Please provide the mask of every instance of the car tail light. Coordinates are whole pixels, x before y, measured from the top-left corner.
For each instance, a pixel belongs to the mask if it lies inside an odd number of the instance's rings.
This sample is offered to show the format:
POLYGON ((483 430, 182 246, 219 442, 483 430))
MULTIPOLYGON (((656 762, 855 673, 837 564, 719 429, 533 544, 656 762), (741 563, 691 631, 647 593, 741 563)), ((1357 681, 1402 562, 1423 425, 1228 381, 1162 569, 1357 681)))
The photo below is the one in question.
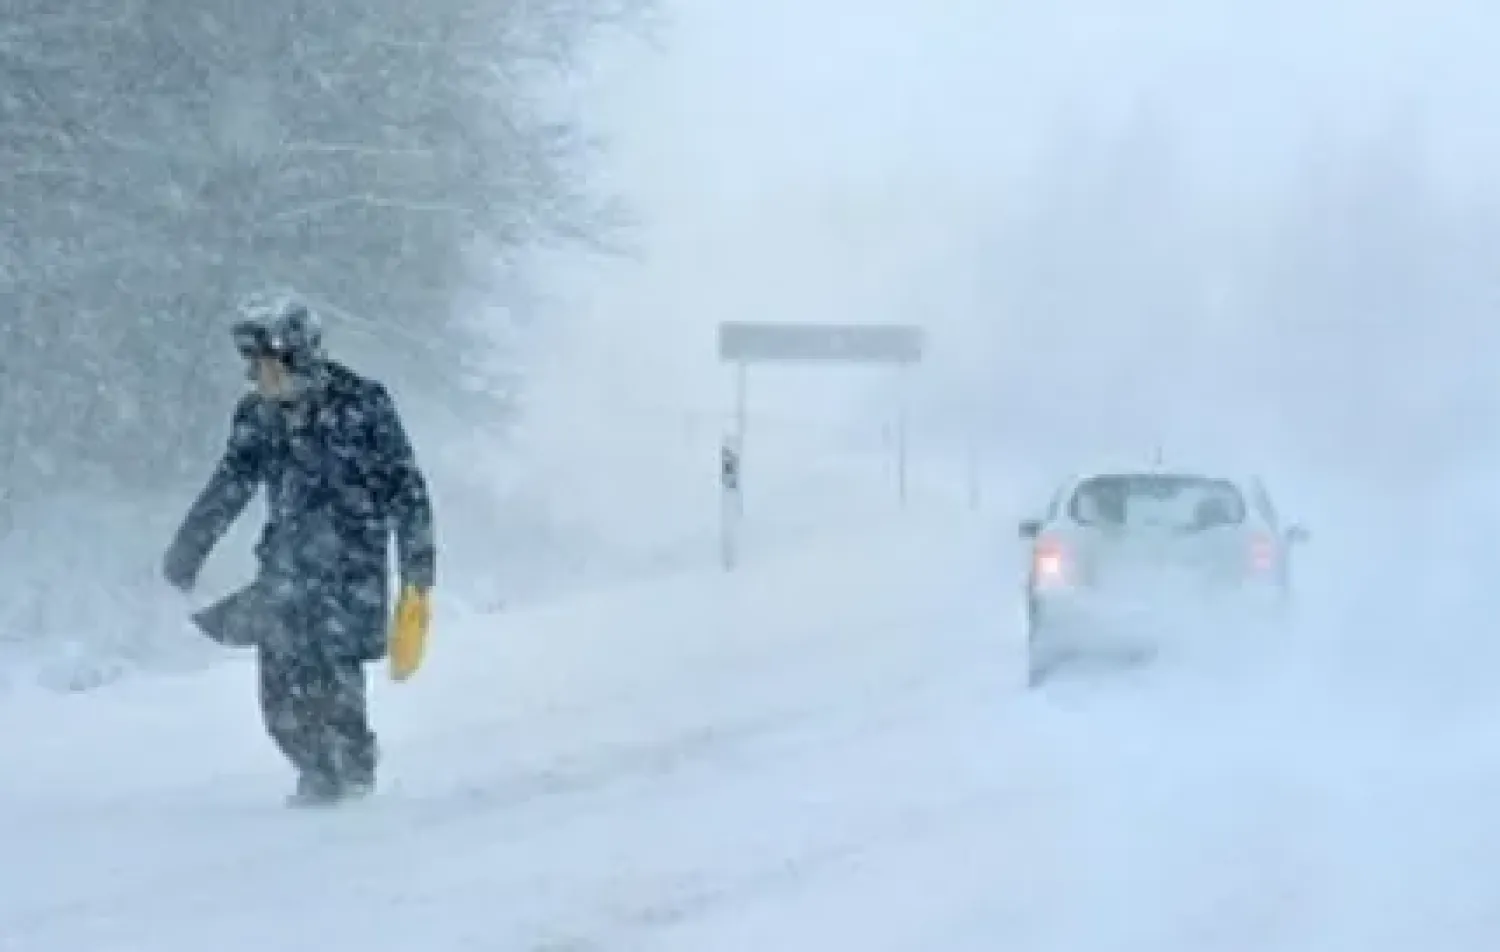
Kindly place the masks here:
POLYGON ((1065 549, 1057 539, 1043 538, 1038 540, 1033 550, 1032 573, 1038 585, 1059 585, 1067 582, 1070 574, 1069 560, 1065 549))
POLYGON ((1250 568, 1256 572, 1267 572, 1275 568, 1276 556, 1276 550, 1274 542, 1269 535, 1259 534, 1252 538, 1250 549, 1250 568))

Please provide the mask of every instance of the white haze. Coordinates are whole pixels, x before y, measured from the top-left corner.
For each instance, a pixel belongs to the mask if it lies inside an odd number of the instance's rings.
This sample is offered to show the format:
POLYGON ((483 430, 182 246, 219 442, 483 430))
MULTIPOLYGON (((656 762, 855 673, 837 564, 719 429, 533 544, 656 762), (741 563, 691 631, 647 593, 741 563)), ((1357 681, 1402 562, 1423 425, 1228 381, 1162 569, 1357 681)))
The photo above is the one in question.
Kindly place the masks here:
MULTIPOLYGON (((422 394, 403 394, 446 514, 445 578, 479 599, 713 559, 716 448, 731 406, 730 374, 713 360, 713 326, 722 319, 919 321, 931 331, 930 359, 911 383, 914 464, 951 488, 965 444, 976 446, 996 505, 1033 505, 1033 492, 1060 469, 1142 458, 1157 442, 1185 457, 1230 455, 1273 476, 1289 508, 1312 523, 1323 560, 1341 545, 1364 555, 1337 577, 1340 591, 1395 590, 1407 617, 1427 618, 1430 589, 1444 593, 1443 641, 1467 643, 1491 561, 1492 371, 1500 338, 1493 248, 1500 239, 1499 155, 1487 42, 1499 16, 1480 3, 814 3, 666 3, 661 51, 627 43, 599 59, 581 93, 613 141, 608 175, 643 221, 630 259, 558 266, 554 311, 507 350, 524 355, 527 411, 514 444, 477 428, 463 441, 427 424, 422 394), (500 522, 462 517, 487 490, 499 500, 500 522)), ((82 652, 202 654, 177 619, 183 606, 156 580, 156 558, 185 499, 183 491, 105 511, 97 499, 59 500, 10 534, 5 626, 82 652), (99 579, 83 598, 75 579, 99 579)), ((893 414, 897 384, 881 371, 758 368, 751 381, 752 439, 747 473, 762 537, 789 540, 866 517, 865 500, 849 500, 843 447, 880 445, 893 414)), ((250 527, 224 543, 204 579, 217 592, 243 576, 250 527)), ((1348 596, 1345 614, 1393 614, 1348 596)))
MULTIPOLYGON (((537 365, 531 425, 539 457, 570 477, 563 495, 605 520, 621 486, 708 485, 713 434, 687 452, 667 452, 687 416, 721 429, 731 403, 730 373, 714 362, 713 326, 722 319, 917 321, 930 329, 930 357, 914 384, 914 452, 923 460, 955 461, 972 441, 990 481, 1035 493, 1062 470, 1145 460, 1157 444, 1186 461, 1224 462, 1265 473, 1293 515, 1311 521, 1323 562, 1358 553, 1333 579, 1342 617, 1389 620, 1398 608, 1353 595, 1371 588, 1401 601, 1401 618, 1434 626, 1467 644, 1492 554, 1495 382, 1500 333, 1496 248, 1500 238, 1500 133, 1492 120, 1500 95, 1489 49, 1500 15, 1480 2, 948 2, 684 2, 670 7, 663 54, 630 50, 600 65, 595 92, 616 133, 614 172, 644 217, 637 259, 567 284, 572 306, 537 365)), ((868 442, 891 417, 896 383, 880 372, 766 368, 751 375, 752 412, 800 458, 775 460, 786 480, 840 439, 868 442)), ((634 496, 630 535, 682 524, 681 494, 634 496)), ((1364 643, 1406 643, 1405 631, 1348 622, 1364 643)))
MULTIPOLYGON (((263 948, 274 939, 425 947, 1022 950, 1026 952, 1494 950, 1498 946, 1500 706, 1496 704, 1494 440, 1500 146, 1492 3, 1364 2, 667 0, 660 53, 622 44, 582 85, 615 137, 610 173, 644 223, 629 260, 556 263, 549 320, 509 344, 525 355, 525 412, 513 441, 412 426, 437 490, 443 578, 431 662, 411 685, 377 683, 378 723, 395 781, 369 811, 302 824, 264 810, 286 779, 256 720, 241 666, 62 700, 7 694, 5 838, 25 860, 2 889, 4 925, 28 949, 116 946, 263 948), (1018 691, 1018 517, 1033 512, 1048 479, 1068 469, 1145 460, 1157 445, 1183 460, 1223 460, 1265 473, 1284 508, 1314 533, 1297 566, 1301 622, 1287 638, 1216 657, 1222 631, 1184 630, 1185 656, 1150 673, 1018 691), (714 325, 724 319, 918 321, 931 332, 931 357, 912 381, 914 495, 897 520, 880 448, 897 384, 876 371, 758 368, 752 379, 747 569, 728 575, 715 566, 716 454, 731 408, 730 374, 714 361, 714 325), (513 612, 465 602, 483 587, 587 585, 633 572, 657 579, 513 612), (967 453, 980 457, 985 493, 973 510, 959 491, 967 453), (488 493, 504 518, 491 529, 465 503, 488 493)), ((74 633, 82 652, 137 631, 144 649, 196 644, 153 562, 177 512, 153 500, 108 526, 65 504, 7 539, 6 627, 74 633)), ((251 526, 241 525, 204 576, 215 593, 244 578, 251 526)))
MULTIPOLYGON (((725 405, 728 379, 712 361, 712 326, 722 318, 918 320, 934 332, 926 396, 936 423, 986 425, 990 441, 1067 460, 1100 447, 1127 453, 1159 438, 1174 446, 1234 435, 1320 465, 1465 463, 1485 442, 1470 422, 1490 410, 1488 373, 1498 338, 1490 251, 1500 222, 1494 178, 1497 96, 1487 43, 1497 16, 1479 3, 786 3, 680 3, 663 59, 631 59, 603 72, 604 101, 616 124, 619 178, 645 215, 644 262, 595 287, 568 337, 609 358, 580 381, 565 367, 570 392, 595 386, 643 405, 725 405)), ((797 370, 759 396, 820 415, 862 388, 797 370)))
MULTIPOLYGON (((1416 794, 1386 817, 1405 834, 1382 833, 1382 801, 1361 801, 1370 756, 1412 790, 1482 784, 1495 767, 1494 634, 1496 376, 1500 365, 1500 131, 1493 121, 1500 95, 1491 49, 1500 15, 1488 4, 1447 2, 1161 2, 698 2, 679 4, 667 55, 611 63, 599 93, 618 127, 617 172, 644 212, 641 258, 571 290, 577 306, 538 370, 534 415, 554 463, 589 458, 571 473, 578 498, 617 499, 608 487, 672 484, 705 457, 660 452, 673 419, 704 413, 719 427, 730 404, 729 374, 713 362, 713 326, 722 319, 919 321, 931 331, 931 356, 914 388, 917 454, 951 462, 976 444, 989 482, 999 592, 1012 592, 1009 518, 1037 504, 1047 478, 1072 468, 1145 460, 1157 444, 1186 461, 1221 460, 1265 473, 1288 510, 1315 533, 1301 566, 1305 624, 1283 674, 1308 689, 1247 714, 1235 737, 1091 737, 1090 743, 1216 749, 1217 759, 1364 804, 1358 830, 1331 847, 1329 877, 1390 864, 1387 887, 1411 900, 1402 929, 1439 915, 1446 882, 1492 883, 1495 867, 1464 853, 1468 818, 1421 834, 1408 827, 1416 794), (1401 873, 1402 858, 1421 854, 1433 885, 1401 873)), ((788 369, 755 374, 751 402, 769 429, 814 431, 784 473, 817 458, 811 444, 864 437, 889 415, 893 385, 879 374, 788 369)), ((1177 812, 1207 809, 1193 823, 1235 823, 1197 800, 1229 795, 1160 755, 1171 804, 1145 820, 1155 836, 1174 835, 1177 812)), ((631 502, 633 532, 677 522, 682 496, 669 493, 662 508, 631 502)), ((1379 907, 1339 912, 1379 933, 1379 907)), ((1150 899, 1124 891, 1103 898, 1129 909, 1150 899)), ((1122 823, 1131 808, 1100 792, 1122 823)), ((1014 607, 998 596, 1001 627, 1014 607)))

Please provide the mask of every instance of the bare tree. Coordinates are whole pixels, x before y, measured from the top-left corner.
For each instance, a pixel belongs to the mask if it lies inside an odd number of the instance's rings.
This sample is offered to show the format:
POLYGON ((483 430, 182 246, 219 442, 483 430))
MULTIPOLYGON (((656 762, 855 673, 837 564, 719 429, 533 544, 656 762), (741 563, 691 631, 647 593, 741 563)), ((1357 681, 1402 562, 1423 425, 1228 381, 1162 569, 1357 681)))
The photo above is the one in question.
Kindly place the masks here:
POLYGON ((427 0, 330 4, 299 0, 8 0, 0 47, 0 284, 7 292, 0 421, 8 484, 90 462, 123 479, 160 480, 185 458, 195 470, 221 434, 225 400, 237 384, 222 327, 227 306, 240 291, 269 282, 292 285, 402 350, 421 346, 430 362, 456 361, 470 349, 450 311, 456 295, 475 284, 473 248, 515 249, 551 242, 602 244, 621 219, 610 201, 589 188, 594 144, 549 93, 576 63, 593 31, 634 14, 631 0, 427 0))

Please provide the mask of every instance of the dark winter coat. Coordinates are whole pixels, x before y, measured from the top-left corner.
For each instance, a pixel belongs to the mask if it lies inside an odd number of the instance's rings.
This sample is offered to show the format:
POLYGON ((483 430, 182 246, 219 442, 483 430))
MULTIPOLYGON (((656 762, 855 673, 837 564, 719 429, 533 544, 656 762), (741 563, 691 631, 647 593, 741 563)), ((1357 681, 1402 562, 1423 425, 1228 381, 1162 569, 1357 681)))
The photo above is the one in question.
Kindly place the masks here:
POLYGON ((330 361, 321 368, 321 383, 302 405, 287 409, 252 393, 236 406, 226 452, 169 546, 164 566, 168 578, 190 587, 209 554, 261 485, 266 488, 268 520, 256 549, 260 570, 253 585, 199 615, 196 621, 216 640, 292 651, 315 650, 328 655, 371 661, 384 656, 389 612, 389 539, 394 532, 401 583, 429 589, 435 580, 435 554, 429 493, 392 399, 383 386, 330 361))

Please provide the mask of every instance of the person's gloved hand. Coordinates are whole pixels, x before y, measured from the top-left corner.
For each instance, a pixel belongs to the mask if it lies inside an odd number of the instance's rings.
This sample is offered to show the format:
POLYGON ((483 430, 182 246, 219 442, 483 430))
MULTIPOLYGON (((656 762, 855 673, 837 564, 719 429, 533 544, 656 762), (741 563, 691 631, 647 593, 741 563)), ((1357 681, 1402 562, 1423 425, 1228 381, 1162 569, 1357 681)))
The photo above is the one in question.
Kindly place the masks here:
POLYGON ((167 582, 184 593, 190 593, 195 586, 200 565, 189 554, 182 551, 180 547, 172 546, 165 554, 162 565, 162 573, 167 582))
POLYGON ((389 639, 389 661, 390 675, 393 681, 401 682, 410 678, 419 668, 423 660, 430 621, 430 591, 408 583, 403 589, 397 604, 389 639))

